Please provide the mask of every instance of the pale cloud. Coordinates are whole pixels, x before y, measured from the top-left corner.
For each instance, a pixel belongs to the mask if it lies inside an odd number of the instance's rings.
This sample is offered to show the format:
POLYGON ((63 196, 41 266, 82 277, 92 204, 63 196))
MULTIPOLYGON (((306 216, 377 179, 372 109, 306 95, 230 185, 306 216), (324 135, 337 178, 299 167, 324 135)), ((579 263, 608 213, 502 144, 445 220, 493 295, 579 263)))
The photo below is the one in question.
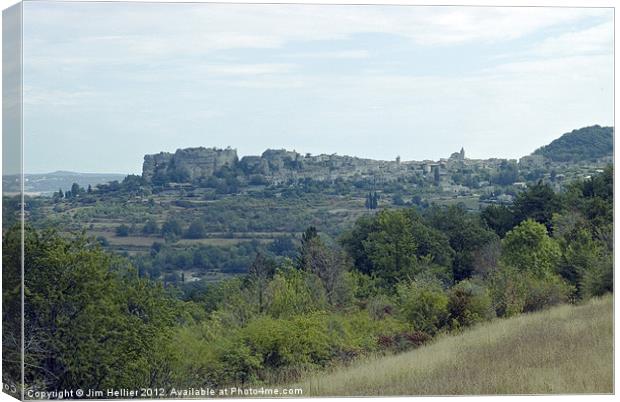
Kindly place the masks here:
POLYGON ((518 8, 504 7, 465 7, 463 8, 448 9, 434 16, 426 15, 423 19, 427 23, 418 28, 412 27, 411 37, 416 41, 430 45, 456 43, 463 43, 475 41, 496 42, 520 38, 540 30, 562 24, 572 22, 587 16, 603 15, 604 11, 593 9, 570 9, 516 7, 518 8))
POLYGON ((365 49, 361 50, 355 50, 335 51, 313 52, 301 52, 291 53, 286 55, 287 58, 296 59, 353 59, 351 60, 360 59, 367 59, 371 56, 371 52, 365 49))
POLYGON ((331 152, 384 159, 400 154, 404 159, 438 158, 464 145, 471 156, 521 156, 567 131, 589 124, 612 124, 613 120, 613 11, 603 9, 454 7, 413 7, 219 4, 43 3, 30 2, 25 5, 25 121, 30 134, 33 166, 40 171, 61 169, 107 171, 106 160, 128 171, 139 171, 142 154, 188 146, 234 146, 243 154, 261 153, 266 147, 295 148, 303 152, 331 152), (47 158, 56 146, 85 148, 63 151, 77 156, 61 162, 77 164, 57 166, 58 158, 47 158), (89 147, 95 147, 102 156, 96 160, 87 157, 89 147))
MULTIPOLYGON (((398 35, 424 46, 459 44, 475 42, 496 42, 523 37, 539 30, 591 16, 604 15, 606 10, 590 9, 570 9, 487 7, 413 7, 285 5, 187 4, 136 4, 126 7, 110 4, 74 3, 70 5, 48 3, 41 7, 28 5, 27 23, 32 26, 44 27, 59 23, 70 24, 72 30, 81 32, 82 36, 74 40, 86 43, 106 43, 137 57, 188 54, 195 55, 223 49, 246 48, 276 48, 293 41, 341 39, 359 33, 380 33, 398 35), (123 34, 107 34, 111 32, 123 34)), ((38 29, 29 33, 30 40, 45 41, 38 29)), ((64 39, 61 46, 72 40, 64 39)))
POLYGON ((274 63, 265 63, 263 64, 208 64, 196 67, 196 71, 205 74, 232 76, 256 76, 274 74, 282 74, 290 72, 294 69, 294 64, 274 63))
POLYGON ((560 75, 582 80, 593 78, 599 78, 613 72, 613 56, 609 55, 597 55, 591 56, 577 54, 573 56, 558 57, 536 60, 520 61, 502 64, 495 68, 486 70, 487 74, 501 73, 505 75, 534 75, 551 76, 558 80, 560 75))
POLYGON ((263 78, 258 80, 254 79, 241 79, 222 81, 217 81, 216 83, 221 85, 241 88, 260 89, 295 89, 311 87, 313 80, 309 80, 303 77, 273 77, 265 79, 263 78))
POLYGON ((30 85, 24 85, 23 90, 23 104, 30 106, 44 106, 48 107, 73 106, 79 105, 92 100, 101 99, 102 94, 101 92, 86 90, 70 91, 58 89, 47 89, 38 87, 34 87, 30 85))
POLYGON ((583 55, 600 54, 607 54, 611 55, 613 52, 613 32, 614 30, 613 21, 609 21, 589 28, 566 33, 558 36, 545 39, 533 49, 538 54, 544 56, 563 56, 579 54, 583 55))
POLYGON ((153 57, 161 57, 169 55, 184 54, 198 55, 220 50, 242 48, 276 48, 282 45, 282 38, 270 35, 258 35, 249 33, 227 32, 214 32, 202 33, 197 28, 196 32, 175 34, 161 33, 146 35, 137 35, 93 37, 84 38, 84 43, 105 44, 122 49, 136 58, 153 57))
MULTIPOLYGON (((510 75, 531 75, 537 77, 545 77, 556 81, 563 78, 570 82, 575 80, 586 81, 608 80, 613 72, 613 21, 610 20, 593 26, 547 37, 540 41, 534 43, 524 51, 504 54, 503 59, 513 59, 509 61, 505 61, 492 68, 482 70, 481 73, 489 75, 497 74, 510 75)), ((609 85, 613 81, 607 81, 609 85)))

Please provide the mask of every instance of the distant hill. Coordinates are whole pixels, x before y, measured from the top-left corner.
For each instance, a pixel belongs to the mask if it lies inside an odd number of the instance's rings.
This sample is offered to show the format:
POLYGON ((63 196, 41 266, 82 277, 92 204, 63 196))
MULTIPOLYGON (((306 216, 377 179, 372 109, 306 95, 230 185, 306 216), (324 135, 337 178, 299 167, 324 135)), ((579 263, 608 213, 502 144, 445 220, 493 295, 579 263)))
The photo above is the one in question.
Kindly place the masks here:
MULTIPOLYGON (((50 194, 57 191, 61 188, 65 191, 69 189, 73 183, 78 183, 81 187, 94 186, 116 180, 122 181, 126 175, 125 174, 105 173, 85 173, 62 171, 40 174, 24 174, 25 181, 24 186, 25 193, 38 194, 50 194)), ((3 193, 10 193, 19 191, 19 176, 15 175, 4 175, 2 179, 3 181, 3 193)))
POLYGON ((541 155, 553 161, 560 162, 578 162, 588 160, 595 160, 602 157, 613 155, 613 127, 603 127, 596 125, 574 130, 570 133, 566 133, 549 144, 538 149, 532 154, 537 155, 541 155))

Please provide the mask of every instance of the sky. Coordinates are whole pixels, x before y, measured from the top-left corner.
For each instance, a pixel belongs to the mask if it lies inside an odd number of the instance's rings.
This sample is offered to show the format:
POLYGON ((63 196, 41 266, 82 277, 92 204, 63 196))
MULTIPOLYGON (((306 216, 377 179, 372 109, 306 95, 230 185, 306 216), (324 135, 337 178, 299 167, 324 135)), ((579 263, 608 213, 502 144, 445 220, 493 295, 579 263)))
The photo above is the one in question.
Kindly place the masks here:
POLYGON ((613 9, 577 8, 371 6, 25 2, 24 6, 23 77, 25 172, 34 173, 57 171, 140 173, 144 154, 195 146, 236 148, 239 155, 259 155, 267 148, 284 148, 302 153, 347 155, 388 160, 400 156, 402 160, 440 159, 464 147, 469 158, 519 158, 573 129, 595 124, 613 125, 613 9))
POLYGON ((2 92, 3 96, 2 103, 2 174, 19 174, 22 168, 21 151, 21 120, 20 116, 21 106, 20 94, 22 93, 21 81, 20 44, 20 37, 22 16, 20 7, 14 6, 2 11, 2 92))

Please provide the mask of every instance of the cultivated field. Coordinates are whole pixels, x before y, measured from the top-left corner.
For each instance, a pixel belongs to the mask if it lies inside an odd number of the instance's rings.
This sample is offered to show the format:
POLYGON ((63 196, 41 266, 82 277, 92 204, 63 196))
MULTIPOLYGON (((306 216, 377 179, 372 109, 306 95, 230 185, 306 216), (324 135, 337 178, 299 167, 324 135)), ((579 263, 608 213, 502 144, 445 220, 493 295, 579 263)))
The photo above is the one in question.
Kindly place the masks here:
POLYGON ((311 377, 299 385, 304 388, 304 396, 387 395, 440 395, 605 393, 613 393, 613 297, 607 296, 579 306, 564 305, 540 312, 492 322, 455 336, 446 336, 427 346, 407 353, 358 363, 353 366, 330 373, 311 377))

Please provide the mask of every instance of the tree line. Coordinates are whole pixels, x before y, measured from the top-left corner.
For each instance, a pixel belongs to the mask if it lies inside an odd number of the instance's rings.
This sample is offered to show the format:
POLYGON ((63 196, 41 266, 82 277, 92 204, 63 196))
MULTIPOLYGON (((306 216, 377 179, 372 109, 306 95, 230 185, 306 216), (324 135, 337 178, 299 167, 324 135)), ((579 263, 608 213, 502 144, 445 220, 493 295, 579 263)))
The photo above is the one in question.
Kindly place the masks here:
MULTIPOLYGON (((26 386, 41 389, 81 387, 214 386, 249 384, 277 384, 295 380, 309 371, 345 363, 370 353, 393 353, 419 346, 440 333, 456 331, 483 321, 538 310, 559 303, 576 302, 613 291, 613 172, 611 167, 591 179, 575 183, 560 195, 541 183, 521 193, 512 207, 492 206, 475 215, 458 206, 383 210, 361 218, 334 242, 311 226, 305 231, 294 253, 277 259, 258 251, 249 262, 247 274, 213 284, 191 283, 169 286, 141 276, 128 259, 106 253, 94 239, 61 237, 52 230, 38 231, 28 227, 25 234, 26 272, 25 282, 26 386)), ((11 333, 19 319, 19 269, 21 232, 16 227, 5 232, 3 243, 3 299, 5 379, 18 378, 18 352, 11 333)))

